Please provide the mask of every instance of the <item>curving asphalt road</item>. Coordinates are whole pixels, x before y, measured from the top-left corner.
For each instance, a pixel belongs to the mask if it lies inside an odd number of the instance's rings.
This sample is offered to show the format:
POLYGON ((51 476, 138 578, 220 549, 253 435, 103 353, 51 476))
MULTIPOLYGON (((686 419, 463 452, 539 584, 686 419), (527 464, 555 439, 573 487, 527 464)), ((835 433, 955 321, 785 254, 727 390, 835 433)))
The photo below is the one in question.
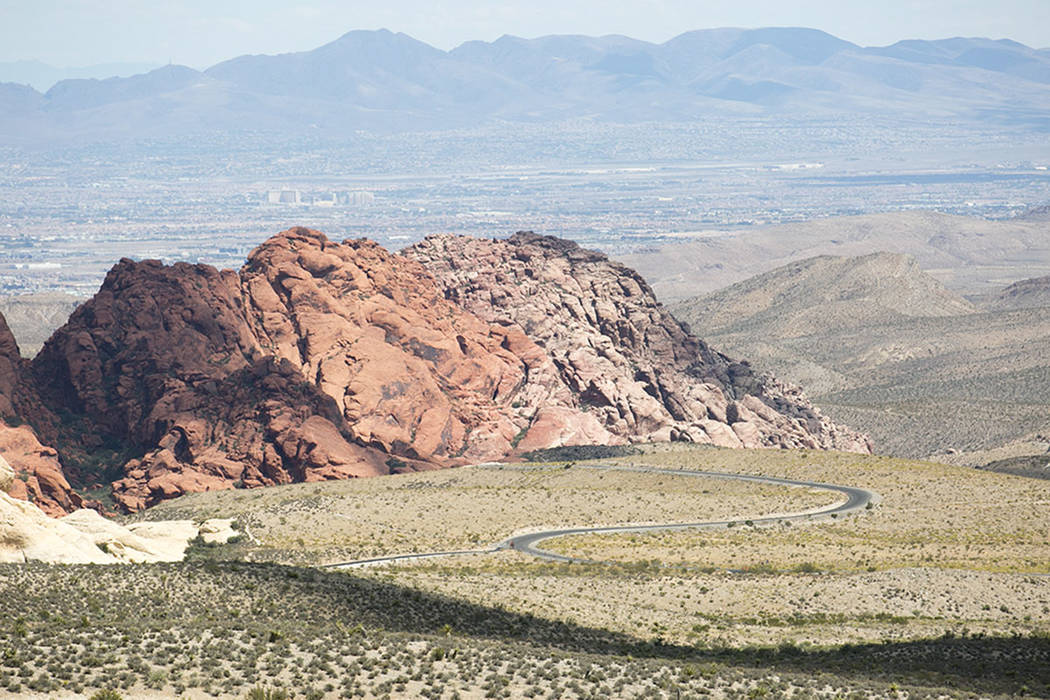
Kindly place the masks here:
MULTIPOLYGON (((597 563, 592 560, 578 559, 542 549, 536 546, 546 540, 569 535, 627 533, 697 529, 718 529, 749 523, 755 526, 804 520, 824 519, 861 511, 880 500, 876 493, 857 487, 763 476, 689 470, 595 464, 591 465, 574 465, 572 469, 588 469, 638 472, 744 481, 767 484, 813 488, 841 493, 846 496, 846 501, 820 509, 784 515, 726 520, 663 524, 565 528, 515 535, 484 549, 416 553, 380 557, 326 565, 326 568, 349 568, 383 563, 460 555, 493 553, 503 550, 519 551, 545 560, 570 563, 597 563)), ((550 469, 550 466, 485 464, 474 467, 521 471, 550 469)))

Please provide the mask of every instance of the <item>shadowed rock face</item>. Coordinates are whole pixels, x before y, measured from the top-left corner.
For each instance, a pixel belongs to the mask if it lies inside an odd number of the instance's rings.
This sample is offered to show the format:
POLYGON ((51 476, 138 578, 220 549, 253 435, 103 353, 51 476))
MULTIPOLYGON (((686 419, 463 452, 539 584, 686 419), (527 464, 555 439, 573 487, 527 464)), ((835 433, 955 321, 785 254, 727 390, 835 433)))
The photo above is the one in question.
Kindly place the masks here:
POLYGON ((20 355, 18 346, 4 319, 0 314, 0 458, 9 464, 15 478, 0 489, 17 499, 32 501, 49 515, 58 516, 82 506, 82 500, 72 489, 65 476, 56 451, 52 448, 41 444, 33 430, 27 425, 8 425, 18 423, 15 405, 24 394, 21 383, 26 364, 20 355))
POLYGON ((636 272, 568 241, 521 231, 505 241, 446 236, 430 237, 403 253, 421 262, 443 286, 446 296, 489 322, 521 328, 544 349, 573 398, 570 408, 588 411, 612 434, 631 440, 680 439, 733 447, 748 446, 816 447, 869 451, 865 437, 827 422, 797 390, 755 375, 748 365, 721 356, 695 337, 659 304, 649 286, 636 272))
POLYGON ((18 345, 4 317, 0 314, 0 417, 8 417, 14 415, 13 401, 24 363, 21 357, 18 345))
POLYGON ((680 439, 734 446, 799 446, 867 450, 863 437, 829 424, 798 394, 712 351, 669 316, 637 273, 565 241, 521 233, 504 242, 438 236, 398 255, 365 240, 334 243, 318 232, 299 227, 276 235, 255 250, 239 273, 198 265, 123 260, 111 270, 98 294, 76 310, 19 377, 32 387, 15 404, 52 443, 81 454, 115 447, 135 457, 123 464, 113 487, 117 503, 131 511, 192 491, 364 476, 499 458, 514 452, 561 445, 680 439))

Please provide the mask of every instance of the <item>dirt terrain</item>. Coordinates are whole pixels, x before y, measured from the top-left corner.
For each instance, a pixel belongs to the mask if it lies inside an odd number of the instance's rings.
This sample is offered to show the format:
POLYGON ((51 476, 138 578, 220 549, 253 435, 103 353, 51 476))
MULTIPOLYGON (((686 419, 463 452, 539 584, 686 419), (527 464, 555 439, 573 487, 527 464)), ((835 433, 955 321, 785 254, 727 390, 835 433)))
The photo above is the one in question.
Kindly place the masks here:
POLYGON ((907 256, 879 252, 861 257, 819 257, 795 262, 707 295, 683 301, 671 307, 674 313, 723 352, 750 357, 757 370, 769 370, 805 387, 810 398, 834 419, 862 429, 873 437, 876 452, 911 457, 987 450, 1050 433, 1050 368, 1045 350, 1050 339, 1050 307, 1039 305, 1041 284, 1019 285, 1025 294, 1004 291, 995 298, 1012 299, 1018 307, 992 303, 984 310, 946 288, 907 256))

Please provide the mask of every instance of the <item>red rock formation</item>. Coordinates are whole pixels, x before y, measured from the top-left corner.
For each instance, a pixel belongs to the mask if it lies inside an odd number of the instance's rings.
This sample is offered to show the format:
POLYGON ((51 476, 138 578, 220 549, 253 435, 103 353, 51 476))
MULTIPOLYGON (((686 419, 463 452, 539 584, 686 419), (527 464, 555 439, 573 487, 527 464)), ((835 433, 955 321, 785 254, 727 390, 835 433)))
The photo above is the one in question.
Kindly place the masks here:
POLYGON ((33 502, 49 515, 60 516, 83 506, 83 501, 72 489, 66 478, 56 451, 52 448, 41 444, 32 428, 22 424, 16 404, 24 403, 27 394, 21 384, 26 365, 4 318, 0 314, 0 455, 13 467, 16 477, 6 492, 13 497, 33 502))
POLYGON ((85 503, 72 489, 63 472, 56 450, 40 444, 32 429, 26 425, 10 427, 0 422, 0 454, 15 471, 16 477, 6 492, 14 498, 31 501, 51 517, 59 517, 82 507, 85 503))
POLYGON ((506 456, 518 441, 531 445, 621 441, 584 412, 568 409, 571 397, 546 354, 517 328, 489 324, 449 302, 421 265, 366 241, 330 242, 319 232, 295 228, 274 237, 255 250, 239 275, 199 265, 122 261, 109 274, 99 293, 75 312, 32 362, 32 375, 46 408, 38 423, 52 426, 57 440, 89 452, 105 444, 135 445, 143 455, 124 465, 124 477, 114 483, 114 498, 130 511, 189 491, 383 474, 392 467, 417 469, 506 456), (540 405, 545 407, 544 420, 531 421, 540 405), (57 415, 74 416, 73 425, 56 420, 57 415))
POLYGON ((523 328, 546 352, 575 398, 573 408, 588 408, 611 433, 633 440, 681 439, 732 447, 748 446, 817 447, 869 452, 867 437, 834 425, 820 415, 797 389, 787 387, 772 379, 756 377, 746 363, 734 362, 706 347, 662 307, 645 281, 632 270, 568 241, 521 232, 504 241, 434 235, 403 253, 420 262, 443 284, 446 296, 488 322, 523 328))
POLYGON ((299 228, 276 235, 254 251, 239 274, 199 265, 122 261, 111 270, 97 296, 80 306, 22 373, 34 390, 14 393, 37 427, 68 454, 111 455, 113 446, 137 452, 114 484, 115 499, 132 511, 190 491, 364 476, 502 457, 514 451, 570 444, 606 444, 637 440, 685 439, 727 445, 770 445, 863 448, 860 438, 825 421, 798 395, 711 351, 671 317, 636 273, 565 241, 523 233, 503 242, 437 236, 398 256, 366 240, 335 243, 316 231, 299 228))
POLYGON ((127 510, 136 510, 188 492, 389 474, 388 455, 353 442, 333 402, 314 388, 291 363, 266 356, 220 381, 209 380, 167 395, 150 412, 166 429, 156 443, 143 457, 125 464, 125 477, 114 483, 114 498, 127 510))
POLYGON ((351 441, 337 410, 291 364, 279 362, 261 349, 246 318, 238 274, 205 266, 123 260, 111 271, 97 296, 81 306, 49 341, 31 365, 38 392, 52 413, 76 416, 78 423, 54 428, 63 443, 88 451, 113 442, 138 448, 144 455, 125 464, 125 477, 114 482, 114 498, 130 511, 191 491, 387 473, 385 456, 351 441))
MULTIPOLYGON (((569 397, 544 353, 518 328, 489 324, 445 299, 439 286, 419 264, 364 240, 333 243, 316 231, 296 229, 272 238, 253 253, 241 274, 247 307, 260 344, 296 366, 339 406, 353 436, 361 442, 392 454, 444 464, 504 456, 526 432, 532 415, 540 405, 564 405, 569 397)), ((612 438, 589 416, 553 414, 548 419, 565 434, 608 440, 612 438)))

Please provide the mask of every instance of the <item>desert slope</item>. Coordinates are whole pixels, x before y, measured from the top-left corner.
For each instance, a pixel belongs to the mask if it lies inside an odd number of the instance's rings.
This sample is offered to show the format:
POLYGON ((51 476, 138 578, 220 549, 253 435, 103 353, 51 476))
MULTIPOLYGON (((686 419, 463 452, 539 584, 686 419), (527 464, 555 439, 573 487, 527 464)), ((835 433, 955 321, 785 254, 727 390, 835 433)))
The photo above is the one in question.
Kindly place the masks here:
POLYGON ((964 451, 992 448, 1045 431, 1050 425, 1050 367, 1044 350, 1050 340, 1050 306, 981 311, 920 270, 914 260, 888 253, 854 258, 821 257, 790 264, 705 296, 675 304, 674 313, 700 331, 717 348, 751 357, 757 366, 804 385, 829 415, 870 433, 878 451, 905 456, 923 456, 949 449, 964 451))
POLYGON ((706 294, 793 262, 823 255, 854 257, 880 252, 889 252, 913 256, 921 268, 956 293, 966 295, 987 293, 1022 278, 1050 273, 1050 224, 1036 217, 996 221, 924 211, 909 211, 859 216, 841 217, 728 232, 617 258, 647 278, 661 299, 668 303, 706 294))

